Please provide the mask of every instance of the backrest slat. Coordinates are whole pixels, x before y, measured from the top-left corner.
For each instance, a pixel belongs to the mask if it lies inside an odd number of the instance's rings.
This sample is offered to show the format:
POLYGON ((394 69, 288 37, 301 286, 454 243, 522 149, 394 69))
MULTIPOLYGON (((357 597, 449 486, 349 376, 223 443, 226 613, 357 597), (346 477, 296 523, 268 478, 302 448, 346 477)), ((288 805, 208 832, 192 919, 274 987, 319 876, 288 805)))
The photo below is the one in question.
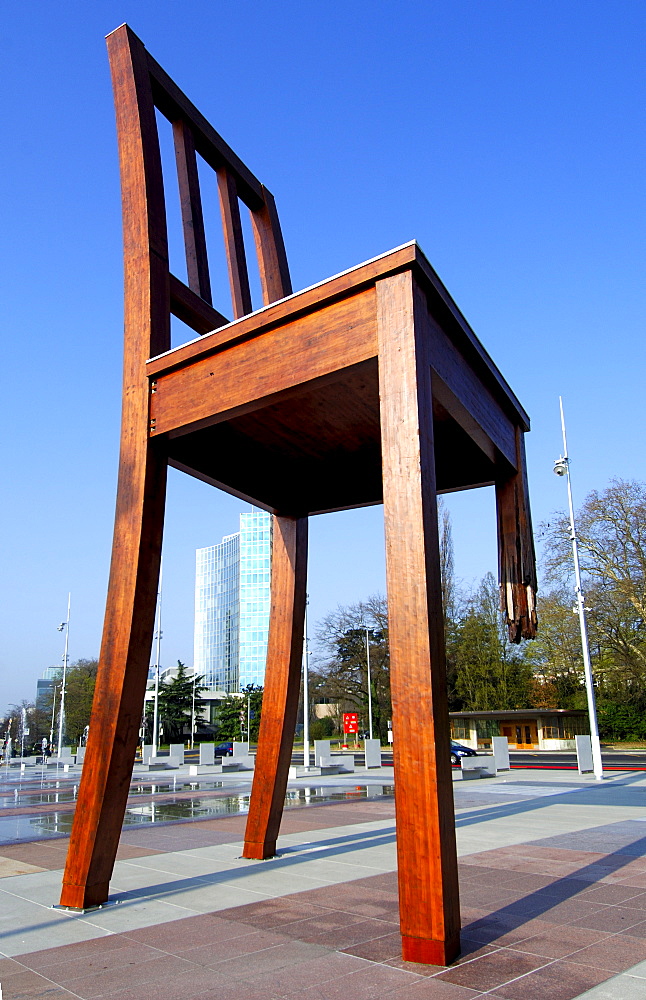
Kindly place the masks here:
POLYGON ((251 210, 262 207, 262 184, 239 158, 227 143, 211 125, 148 52, 148 67, 150 72, 155 105, 170 122, 183 119, 191 124, 196 151, 216 170, 225 164, 235 176, 239 196, 251 210))
POLYGON ((292 293, 292 287, 282 234, 273 196, 263 185, 264 207, 251 213, 264 305, 269 304, 292 293))
POLYGON ((253 310, 240 209, 240 200, 250 212, 264 306, 292 293, 286 253, 273 197, 148 52, 128 26, 124 24, 109 36, 108 42, 114 82, 124 195, 123 207, 128 253, 133 260, 148 261, 145 274, 138 275, 141 282, 154 281, 156 290, 152 298, 156 311, 153 353, 161 353, 169 338, 170 312, 200 334, 228 323, 226 316, 213 306, 212 292, 200 181, 205 179, 197 165, 210 167, 216 173, 234 319, 240 318, 253 310), (155 108, 170 122, 173 132, 187 274, 187 284, 169 271, 166 226, 166 195, 162 178, 160 146, 155 108), (146 199, 130 203, 133 165, 139 165, 143 174, 136 191, 146 190, 146 199))
POLYGON ((173 130, 177 167, 184 238, 189 287, 208 303, 212 304, 209 270, 196 156, 192 133, 188 125, 182 120, 173 123, 173 130))
POLYGON ((217 173, 220 204, 234 315, 236 319, 251 312, 252 306, 245 251, 235 176, 225 168, 219 168, 217 173))

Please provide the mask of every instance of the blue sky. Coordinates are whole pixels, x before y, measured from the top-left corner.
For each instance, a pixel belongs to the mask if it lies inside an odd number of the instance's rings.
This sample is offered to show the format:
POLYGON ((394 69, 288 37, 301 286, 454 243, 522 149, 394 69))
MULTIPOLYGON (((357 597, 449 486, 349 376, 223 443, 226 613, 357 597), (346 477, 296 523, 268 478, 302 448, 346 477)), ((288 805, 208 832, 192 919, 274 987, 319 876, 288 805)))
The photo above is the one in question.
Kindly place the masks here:
MULTIPOLYGON (((0 498, 4 556, 1 585, 0 706, 35 696, 35 680, 45 666, 61 662, 62 640, 55 627, 65 616, 68 589, 72 591, 71 659, 98 652, 110 552, 119 431, 122 298, 119 182, 113 110, 104 36, 125 20, 276 197, 296 290, 416 238, 532 418, 527 457, 535 525, 565 504, 564 484, 550 472, 561 445, 557 396, 564 395, 576 499, 616 477, 646 479, 642 434, 644 350, 644 52, 646 8, 641 2, 486 0, 259 2, 63 0, 55 5, 25 0, 4 9, 0 45, 3 103, 3 321, 4 487, 0 498)), ((192 661, 193 550, 236 530, 241 503, 171 470, 165 550, 163 661, 192 661)), ((312 519, 310 580, 311 624, 335 607, 384 590, 381 508, 312 519)), ((495 525, 491 490, 452 496, 457 572, 468 584, 495 567, 495 525)))

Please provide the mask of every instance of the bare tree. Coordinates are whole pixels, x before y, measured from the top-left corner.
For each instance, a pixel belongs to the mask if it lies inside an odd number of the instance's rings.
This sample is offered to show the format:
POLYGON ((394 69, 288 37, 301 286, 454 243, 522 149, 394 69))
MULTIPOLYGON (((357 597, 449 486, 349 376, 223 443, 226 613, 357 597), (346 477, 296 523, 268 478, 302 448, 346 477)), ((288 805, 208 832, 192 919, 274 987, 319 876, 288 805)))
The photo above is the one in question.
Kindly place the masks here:
MULTIPOLYGON (((576 519, 592 652, 595 659, 595 674, 602 685, 616 688, 623 685, 627 696, 646 696, 646 484, 616 479, 604 491, 591 491, 580 510, 576 519)), ((545 563, 548 579, 573 592, 570 528, 566 515, 561 514, 544 528, 547 542, 545 563)))

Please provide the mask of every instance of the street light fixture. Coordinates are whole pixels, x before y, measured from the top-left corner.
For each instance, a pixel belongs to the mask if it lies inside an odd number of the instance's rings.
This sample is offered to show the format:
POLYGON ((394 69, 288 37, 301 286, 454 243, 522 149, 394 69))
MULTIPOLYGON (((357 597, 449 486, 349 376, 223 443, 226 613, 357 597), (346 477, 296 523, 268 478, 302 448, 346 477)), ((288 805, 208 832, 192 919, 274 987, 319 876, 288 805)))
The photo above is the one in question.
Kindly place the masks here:
POLYGON ((594 684, 588 639, 585 602, 581 582, 578 542, 576 533, 567 442, 562 397, 559 397, 564 454, 555 461, 553 470, 556 475, 567 478, 570 530, 575 576, 576 610, 579 618, 589 718, 594 773, 597 780, 603 780, 603 767, 599 735, 594 684))
POLYGON ((65 631, 65 641, 63 659, 63 665, 59 717, 58 747, 57 752, 59 759, 61 755, 63 742, 65 709, 66 681, 68 662, 69 633, 71 597, 71 593, 68 593, 67 619, 56 627, 59 632, 65 631))

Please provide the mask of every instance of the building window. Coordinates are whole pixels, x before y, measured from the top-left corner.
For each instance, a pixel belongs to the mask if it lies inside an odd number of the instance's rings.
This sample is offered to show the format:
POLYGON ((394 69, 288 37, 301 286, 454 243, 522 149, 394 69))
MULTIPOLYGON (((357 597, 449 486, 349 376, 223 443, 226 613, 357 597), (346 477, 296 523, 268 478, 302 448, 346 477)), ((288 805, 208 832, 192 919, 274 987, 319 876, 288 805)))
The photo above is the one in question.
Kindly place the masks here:
POLYGON ((223 538, 220 544, 196 551, 196 567, 194 651, 194 670, 205 677, 205 684, 212 689, 232 693, 250 684, 263 685, 264 678, 269 620, 271 576, 271 515, 263 511, 240 514, 240 532, 223 538))
POLYGON ((587 716, 558 717, 552 716, 547 716, 543 728, 543 739, 569 740, 573 740, 576 735, 585 735, 589 734, 589 728, 587 716))
POLYGON ((465 740, 470 738, 470 726, 468 720, 460 719, 451 719, 451 734, 452 738, 458 741, 465 740))

